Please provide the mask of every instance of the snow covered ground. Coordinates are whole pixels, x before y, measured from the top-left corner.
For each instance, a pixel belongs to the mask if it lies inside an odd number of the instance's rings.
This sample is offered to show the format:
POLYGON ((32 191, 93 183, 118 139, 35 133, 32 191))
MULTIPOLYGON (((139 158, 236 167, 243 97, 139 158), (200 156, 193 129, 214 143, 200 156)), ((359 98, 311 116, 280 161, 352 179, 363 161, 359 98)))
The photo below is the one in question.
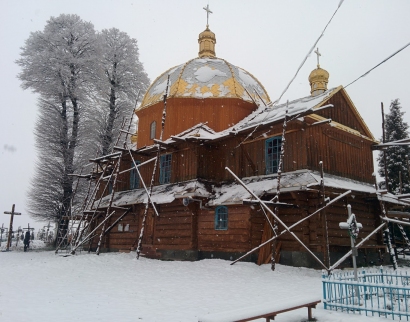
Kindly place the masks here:
MULTIPOLYGON (((291 298, 297 295, 322 296, 321 271, 277 265, 276 271, 272 272, 269 265, 258 266, 252 263, 240 263, 230 266, 228 261, 218 260, 205 260, 194 262, 178 262, 153 260, 144 258, 136 259, 134 253, 113 253, 97 255, 84 253, 74 256, 64 257, 51 251, 32 250, 25 253, 17 249, 10 252, 0 252, 0 321, 43 321, 83 321, 88 322, 111 321, 198 321, 198 317, 206 314, 291 298)), ((389 320, 384 318, 362 316, 324 310, 321 303, 313 313, 319 321, 380 322, 389 320)), ((307 308, 298 310, 278 315, 275 321, 284 322, 307 321, 307 308)))

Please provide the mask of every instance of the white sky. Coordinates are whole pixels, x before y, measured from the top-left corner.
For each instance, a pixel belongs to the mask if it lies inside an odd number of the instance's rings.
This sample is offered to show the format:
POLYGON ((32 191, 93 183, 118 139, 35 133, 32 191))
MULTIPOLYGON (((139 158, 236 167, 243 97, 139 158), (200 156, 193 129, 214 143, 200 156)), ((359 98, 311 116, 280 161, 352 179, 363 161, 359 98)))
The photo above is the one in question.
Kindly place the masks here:
MULTIPOLYGON (((138 40, 141 61, 152 81, 167 69, 197 56, 198 50, 197 35, 205 29, 206 13, 202 8, 207 5, 207 0, 152 0, 148 1, 126 0, 78 0, 62 1, 40 0, 0 0, 0 36, 1 48, 0 69, 2 74, 0 78, 1 111, 0 124, 0 227, 3 222, 8 228, 9 216, 2 211, 10 211, 13 203, 23 215, 15 218, 15 228, 20 225, 35 224, 27 215, 27 192, 36 159, 33 132, 37 113, 36 96, 28 91, 23 91, 17 78, 19 67, 13 62, 19 58, 20 48, 31 32, 42 30, 50 17, 62 14, 78 14, 83 20, 92 22, 97 30, 116 27, 138 40)), ((279 97, 339 4, 339 0, 298 0, 284 1, 262 0, 228 0, 220 1, 210 0, 210 28, 217 36, 216 55, 246 70, 259 79, 273 101, 279 97)), ((318 45, 321 53, 320 65, 330 73, 329 87, 348 84, 410 41, 410 0, 345 0, 318 45)), ((375 137, 381 138, 381 122, 380 103, 384 102, 386 112, 392 99, 399 98, 405 112, 410 108, 410 46, 362 79, 347 88, 348 93, 375 137)), ((308 75, 316 66, 316 55, 312 54, 307 61, 288 91, 283 97, 282 102, 309 95, 308 75)), ((410 123, 410 112, 403 118, 410 123)), ((37 229, 44 224, 37 223, 37 229)))

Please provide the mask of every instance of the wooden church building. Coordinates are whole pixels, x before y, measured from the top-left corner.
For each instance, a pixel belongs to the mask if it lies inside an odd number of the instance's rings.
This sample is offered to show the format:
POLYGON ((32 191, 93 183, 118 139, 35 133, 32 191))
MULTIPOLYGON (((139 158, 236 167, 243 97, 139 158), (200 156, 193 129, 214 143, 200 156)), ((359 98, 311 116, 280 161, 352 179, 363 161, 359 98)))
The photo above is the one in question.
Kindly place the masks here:
MULTIPOLYGON (((260 206, 226 168, 236 174, 258 198, 266 201, 286 225, 290 226, 324 206, 327 198, 332 199, 349 190, 352 192, 291 230, 319 258, 324 259, 328 250, 332 264, 351 248, 347 232, 339 228, 339 223, 347 221, 349 203, 362 227, 358 241, 379 225, 380 208, 374 185, 372 148, 377 142, 343 87, 327 88, 329 73, 318 65, 309 75, 310 95, 279 105, 272 103, 264 87, 253 75, 215 55, 216 36, 208 27, 199 36, 199 55, 185 63, 167 70, 152 83, 136 113, 139 120, 137 132, 133 138, 135 145, 130 154, 122 153, 119 174, 113 191, 107 188, 93 205, 94 209, 105 211, 107 207, 123 209, 109 219, 110 230, 103 236, 101 248, 107 251, 130 251, 136 249, 141 230, 144 225, 141 254, 146 257, 170 260, 195 260, 207 258, 235 259, 266 241, 273 233, 264 211, 260 206), (156 214, 148 197, 152 175, 153 184, 150 198, 158 213, 156 214), (283 164, 279 165, 282 144, 284 149, 283 164), (148 202, 148 209, 145 224, 142 219, 148 202), (323 187, 321 185, 321 167, 324 171, 323 187), (134 167, 134 161, 141 173, 140 177, 134 167), (286 127, 283 135, 285 116, 286 127)), ((298 266, 317 266, 314 260, 294 237, 287 233, 279 237, 275 245, 280 263, 298 266)), ((381 234, 374 234, 360 251, 359 264, 376 263, 383 249, 381 234)), ((245 259, 261 263, 269 262, 272 245, 268 244, 245 259)), ((96 228, 105 217, 100 215, 92 225, 96 228)), ((100 158, 95 162, 103 164, 109 158, 100 158)), ((93 239, 92 248, 97 247, 98 238, 93 239)), ((284 229, 279 224, 278 233, 284 229)))

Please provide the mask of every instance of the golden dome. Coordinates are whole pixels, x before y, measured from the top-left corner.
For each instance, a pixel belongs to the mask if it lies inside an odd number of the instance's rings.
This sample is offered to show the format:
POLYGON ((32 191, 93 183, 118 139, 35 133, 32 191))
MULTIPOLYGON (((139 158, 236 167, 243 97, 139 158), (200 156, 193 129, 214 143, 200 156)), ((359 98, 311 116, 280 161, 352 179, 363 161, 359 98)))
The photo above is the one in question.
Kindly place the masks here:
POLYGON ((215 34, 211 31, 210 30, 208 26, 207 26, 205 30, 199 34, 198 42, 199 44, 199 54, 198 52, 199 57, 215 57, 215 49, 216 39, 215 34))
POLYGON ((313 70, 310 74, 309 77, 309 81, 311 88, 311 96, 315 96, 324 92, 327 90, 327 86, 329 78, 329 73, 318 65, 317 69, 313 70))
POLYGON ((269 103, 270 99, 262 84, 251 74, 245 70, 241 68, 231 64, 225 60, 214 57, 204 57, 200 58, 195 58, 185 63, 170 69, 159 76, 151 85, 146 92, 139 110, 146 108, 163 100, 169 77, 168 99, 173 98, 238 98, 250 102, 257 102, 263 105, 269 103))

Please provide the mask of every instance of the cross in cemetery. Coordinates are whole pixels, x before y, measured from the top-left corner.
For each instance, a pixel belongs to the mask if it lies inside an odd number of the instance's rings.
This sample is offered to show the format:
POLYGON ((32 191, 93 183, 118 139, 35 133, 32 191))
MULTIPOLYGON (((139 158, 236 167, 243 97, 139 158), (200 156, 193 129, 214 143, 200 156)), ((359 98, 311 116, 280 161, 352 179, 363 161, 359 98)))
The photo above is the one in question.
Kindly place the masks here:
POLYGON ((30 236, 32 231, 33 232, 35 229, 36 228, 31 228, 28 222, 28 226, 24 228, 22 228, 24 232, 24 230, 25 230, 30 232, 30 236))
POLYGON ((2 240, 2 236, 5 230, 6 232, 7 230, 8 229, 4 227, 4 223, 2 223, 2 227, 0 229, 0 247, 1 245, 2 240))
POLYGON ((6 252, 7 250, 8 252, 11 245, 12 236, 13 228, 13 223, 14 215, 21 215, 21 213, 13 211, 15 210, 15 204, 13 204, 11 212, 9 211, 4 211, 4 214, 8 214, 11 215, 10 220, 9 232, 8 237, 6 248, 6 252))

